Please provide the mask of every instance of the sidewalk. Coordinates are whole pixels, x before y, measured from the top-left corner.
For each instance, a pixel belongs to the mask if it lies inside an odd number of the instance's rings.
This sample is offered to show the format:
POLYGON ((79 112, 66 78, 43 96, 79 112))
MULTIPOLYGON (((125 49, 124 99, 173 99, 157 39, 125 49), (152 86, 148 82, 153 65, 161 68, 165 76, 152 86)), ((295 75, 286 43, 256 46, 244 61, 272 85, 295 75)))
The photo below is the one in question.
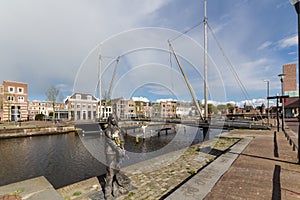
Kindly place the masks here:
POLYGON ((243 152, 239 156, 227 172, 222 177, 213 188, 209 194, 204 199, 290 199, 300 199, 300 165, 296 164, 297 160, 297 155, 295 150, 294 152, 282 132, 268 131, 251 131, 243 130, 241 131, 235 131, 228 134, 230 136, 253 136, 254 138, 243 152))

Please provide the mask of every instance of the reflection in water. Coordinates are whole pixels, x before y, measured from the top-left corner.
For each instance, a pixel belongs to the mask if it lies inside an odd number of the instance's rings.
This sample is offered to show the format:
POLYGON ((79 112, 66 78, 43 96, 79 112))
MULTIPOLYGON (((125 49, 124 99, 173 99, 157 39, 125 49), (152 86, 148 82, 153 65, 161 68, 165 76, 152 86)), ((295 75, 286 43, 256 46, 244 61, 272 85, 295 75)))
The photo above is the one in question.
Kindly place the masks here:
POLYGON ((74 133, 63 135, 42 136, 28 137, 24 138, 6 139, 0 140, 1 157, 0 168, 0 185, 4 185, 15 182, 39 176, 44 176, 57 188, 88 178, 102 174, 105 172, 104 165, 99 162, 94 158, 90 154, 82 144, 80 138, 74 133))
MULTIPOLYGON (((54 187, 58 188, 92 177, 102 175, 106 172, 105 167, 101 159, 105 159, 104 151, 102 151, 103 141, 104 136, 99 134, 80 136, 74 133, 67 134, 46 136, 40 136, 9 139, 4 139, 0 140, 1 157, 0 164, 0 186, 39 176, 45 176, 54 187)), ((172 151, 188 146, 192 143, 199 143, 202 139, 202 133, 201 129, 187 127, 179 134, 180 127, 175 133, 171 131, 167 136, 163 133, 159 136, 149 137, 144 140, 140 139, 138 145, 135 141, 135 139, 130 133, 125 137, 126 145, 125 147, 130 159, 126 159, 123 165, 125 166, 163 154, 172 151)), ((221 131, 211 131, 211 137, 213 137, 221 131)))

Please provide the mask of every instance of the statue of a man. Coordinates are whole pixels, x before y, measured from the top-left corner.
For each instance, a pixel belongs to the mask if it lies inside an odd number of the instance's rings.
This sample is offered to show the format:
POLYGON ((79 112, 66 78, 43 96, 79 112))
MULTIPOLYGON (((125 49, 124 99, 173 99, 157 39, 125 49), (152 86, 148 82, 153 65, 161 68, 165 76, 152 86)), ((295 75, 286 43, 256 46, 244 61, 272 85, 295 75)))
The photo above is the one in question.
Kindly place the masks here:
POLYGON ((107 165, 106 183, 104 191, 106 199, 112 199, 123 194, 129 193, 128 191, 124 186, 124 175, 120 173, 120 167, 123 159, 125 155, 124 144, 124 139, 122 135, 121 130, 118 126, 117 118, 115 114, 111 114, 108 118, 108 126, 105 130, 105 134, 106 138, 105 146, 107 165))

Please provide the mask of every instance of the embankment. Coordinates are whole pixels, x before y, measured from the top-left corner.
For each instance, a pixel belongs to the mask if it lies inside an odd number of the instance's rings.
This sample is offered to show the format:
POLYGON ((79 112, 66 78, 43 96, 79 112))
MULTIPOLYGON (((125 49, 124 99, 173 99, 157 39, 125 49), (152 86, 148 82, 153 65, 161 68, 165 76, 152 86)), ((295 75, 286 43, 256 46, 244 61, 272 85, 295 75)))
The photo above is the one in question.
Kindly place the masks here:
POLYGON ((42 135, 61 134, 63 134, 75 131, 75 127, 73 125, 69 125, 67 126, 58 126, 38 127, 24 127, 8 128, 4 128, 0 129, 0 139, 14 138, 19 137, 38 136, 42 135))

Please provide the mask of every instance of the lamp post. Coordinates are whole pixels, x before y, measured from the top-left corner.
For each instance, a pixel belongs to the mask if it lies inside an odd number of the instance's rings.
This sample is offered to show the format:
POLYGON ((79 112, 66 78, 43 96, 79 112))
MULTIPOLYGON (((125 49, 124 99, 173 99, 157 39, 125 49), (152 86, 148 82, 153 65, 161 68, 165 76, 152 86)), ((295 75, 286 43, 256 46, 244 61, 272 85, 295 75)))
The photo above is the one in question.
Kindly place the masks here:
POLYGON ((268 120, 267 124, 269 127, 270 123, 270 117, 269 102, 269 97, 268 99, 269 95, 270 85, 270 81, 269 80, 265 80, 263 81, 267 83, 267 120, 268 120))
MULTIPOLYGON (((285 129, 284 126, 284 121, 285 113, 284 104, 285 98, 281 98, 282 108, 282 129, 283 133, 285 129)), ((284 80, 285 74, 279 74, 278 76, 280 77, 281 85, 281 96, 285 95, 284 94, 284 80)))
POLYGON ((298 162, 300 165, 300 114, 299 116, 300 108, 300 65, 299 67, 300 55, 299 53, 300 49, 300 16, 300 0, 290 0, 290 3, 295 7, 298 17, 298 162))

